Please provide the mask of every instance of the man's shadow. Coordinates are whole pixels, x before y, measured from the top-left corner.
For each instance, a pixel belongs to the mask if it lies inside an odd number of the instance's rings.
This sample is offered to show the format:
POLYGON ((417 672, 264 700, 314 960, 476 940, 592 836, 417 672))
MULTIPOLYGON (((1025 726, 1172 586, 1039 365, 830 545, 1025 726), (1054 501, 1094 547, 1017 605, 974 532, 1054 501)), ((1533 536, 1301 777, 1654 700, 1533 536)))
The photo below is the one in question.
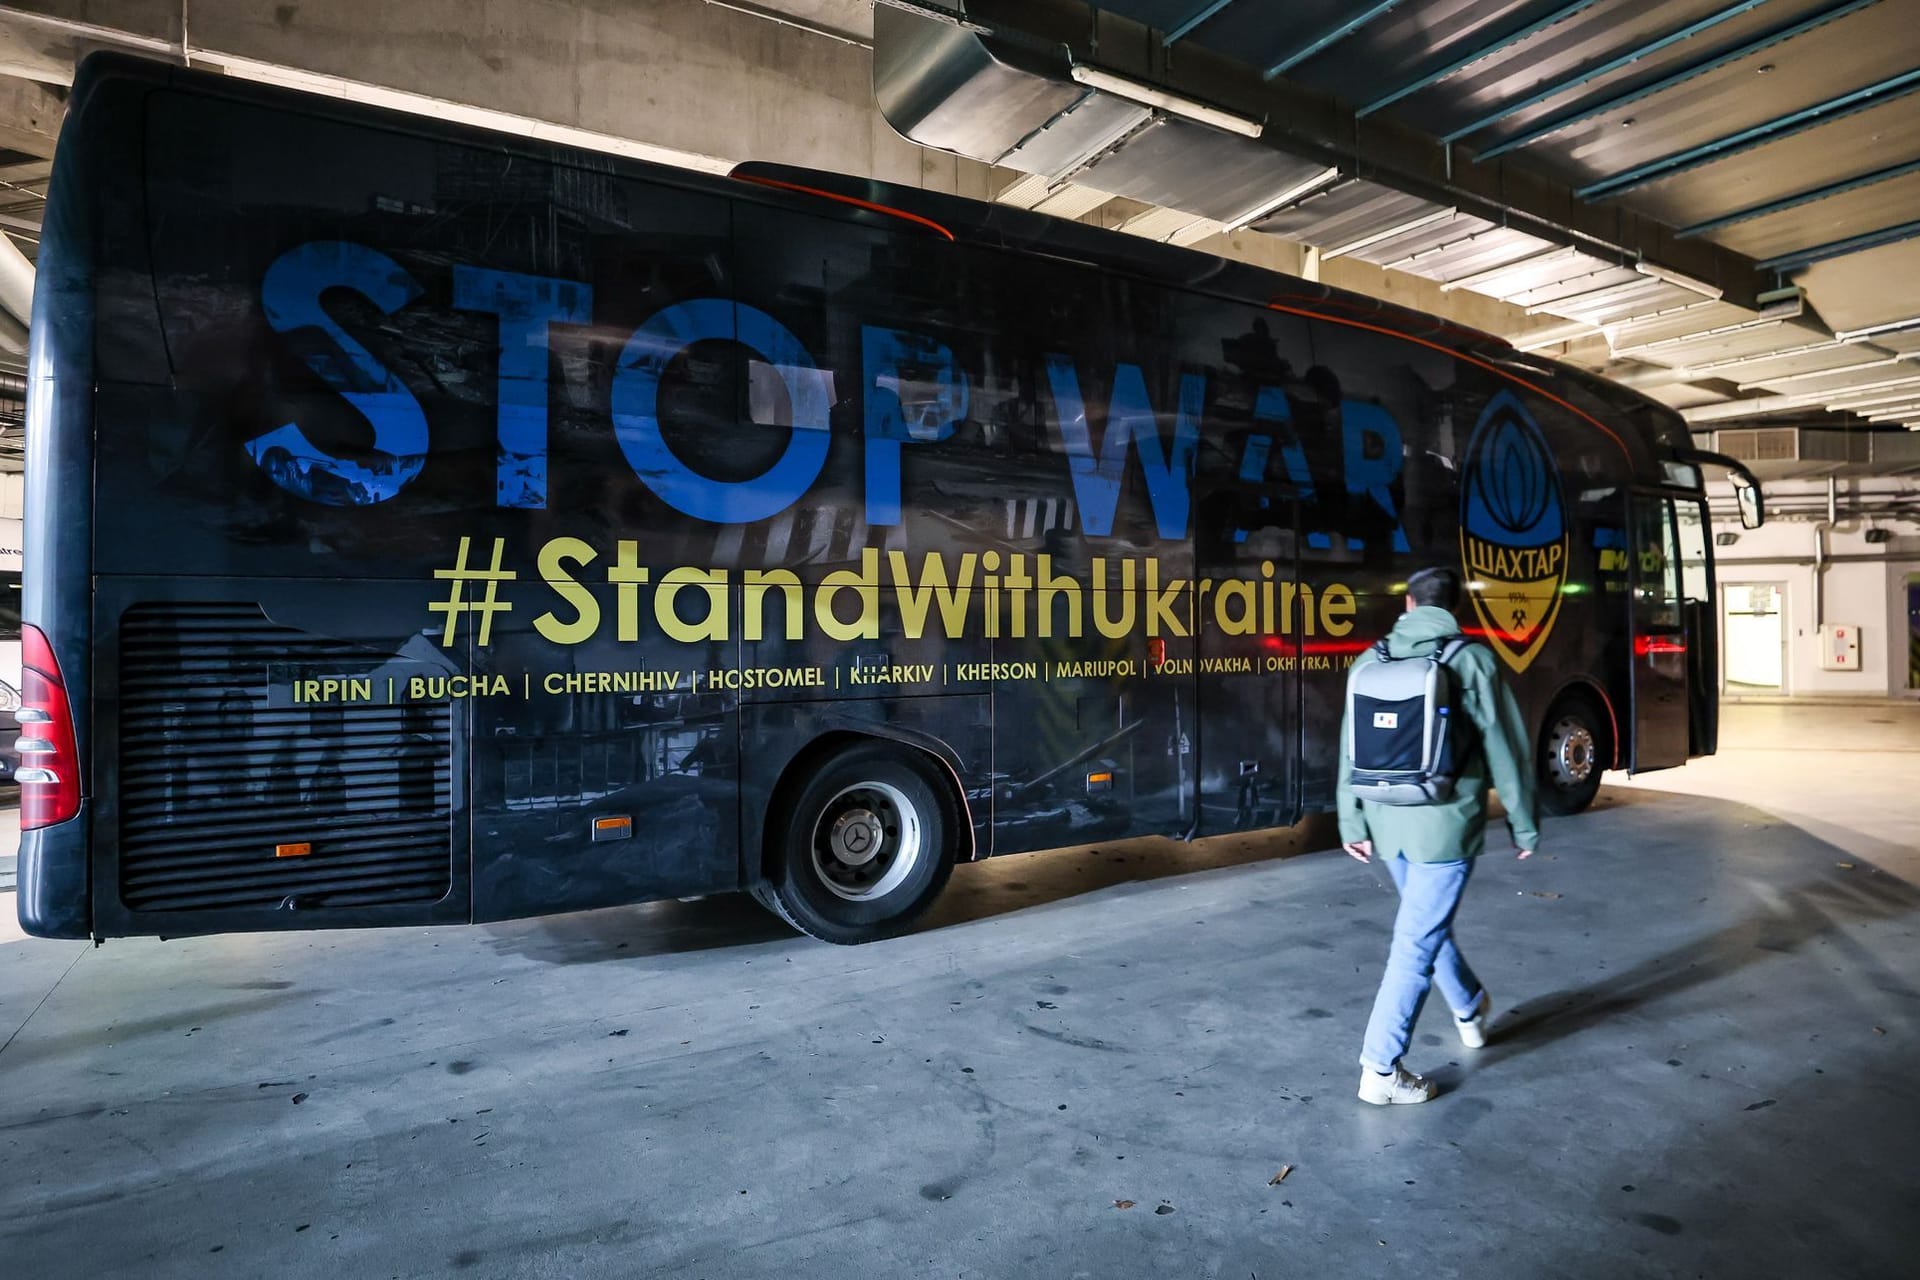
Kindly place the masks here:
POLYGON ((1595 985, 1565 989, 1525 1001, 1491 1026, 1489 1043, 1475 1061, 1491 1063, 1583 1031, 1634 1010, 1728 976, 1772 956, 1796 952, 1820 938, 1842 946, 1856 966, 1874 976, 1877 989, 1912 1000, 1920 1000, 1920 990, 1845 932, 1845 925, 1896 919, 1920 909, 1920 889, 1889 873, 1858 862, 1854 868, 1782 887, 1755 885, 1756 890, 1775 898, 1770 910, 1753 913, 1721 929, 1646 960, 1595 985))

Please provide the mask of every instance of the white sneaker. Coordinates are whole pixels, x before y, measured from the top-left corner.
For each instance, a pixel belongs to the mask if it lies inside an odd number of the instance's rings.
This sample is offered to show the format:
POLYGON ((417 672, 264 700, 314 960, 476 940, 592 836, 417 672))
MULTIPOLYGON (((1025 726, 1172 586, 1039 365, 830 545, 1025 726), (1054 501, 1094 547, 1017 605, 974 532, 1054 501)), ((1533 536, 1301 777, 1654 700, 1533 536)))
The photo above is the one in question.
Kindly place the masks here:
POLYGON ((1408 1070, 1397 1063, 1392 1074, 1384 1075, 1364 1067, 1358 1094, 1360 1100, 1375 1105, 1424 1103, 1436 1097, 1437 1088, 1431 1081, 1408 1070))
POLYGON ((1490 995, 1484 989, 1468 1018, 1455 1018, 1455 1025, 1463 1045, 1470 1050, 1484 1047, 1487 1039, 1486 1029, 1491 1009, 1490 995))

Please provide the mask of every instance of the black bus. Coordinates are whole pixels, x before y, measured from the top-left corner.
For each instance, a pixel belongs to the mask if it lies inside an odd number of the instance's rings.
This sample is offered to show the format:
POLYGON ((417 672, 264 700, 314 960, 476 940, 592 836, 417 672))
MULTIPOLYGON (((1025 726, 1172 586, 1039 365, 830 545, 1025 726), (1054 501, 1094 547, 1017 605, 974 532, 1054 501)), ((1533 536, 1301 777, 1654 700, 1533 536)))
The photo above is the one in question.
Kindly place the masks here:
POLYGON ((1392 622, 1407 573, 1430 561, 1461 563, 1473 585, 1472 624, 1515 679, 1555 810, 1583 807, 1605 768, 1661 769, 1714 746, 1711 560, 1699 463, 1679 417, 1651 401, 1441 321, 1247 266, 999 206, 768 165, 709 178, 177 69, 100 56, 81 68, 55 164, 31 331, 20 916, 32 934, 71 937, 482 921, 745 888, 809 934, 854 943, 904 928, 963 860, 1148 832, 1190 837, 1283 825, 1331 805, 1344 666, 1392 622))

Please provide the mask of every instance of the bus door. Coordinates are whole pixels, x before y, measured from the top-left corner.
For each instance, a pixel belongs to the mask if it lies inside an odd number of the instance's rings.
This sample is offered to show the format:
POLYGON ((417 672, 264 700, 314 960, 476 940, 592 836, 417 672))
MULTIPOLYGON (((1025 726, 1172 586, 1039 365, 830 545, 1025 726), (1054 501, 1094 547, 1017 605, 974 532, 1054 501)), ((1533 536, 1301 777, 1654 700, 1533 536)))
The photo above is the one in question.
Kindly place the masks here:
POLYGON ((1633 726, 1630 771, 1637 772, 1681 765, 1688 759, 1690 731, 1690 667, 1688 626, 1680 582, 1680 559, 1673 498, 1637 491, 1632 498, 1632 579, 1630 681, 1633 726))
POLYGON ((1717 750, 1719 674, 1719 636, 1713 584, 1715 580, 1709 518, 1704 499, 1673 499, 1680 561, 1680 585, 1687 636, 1688 672, 1689 756, 1711 755, 1717 750))

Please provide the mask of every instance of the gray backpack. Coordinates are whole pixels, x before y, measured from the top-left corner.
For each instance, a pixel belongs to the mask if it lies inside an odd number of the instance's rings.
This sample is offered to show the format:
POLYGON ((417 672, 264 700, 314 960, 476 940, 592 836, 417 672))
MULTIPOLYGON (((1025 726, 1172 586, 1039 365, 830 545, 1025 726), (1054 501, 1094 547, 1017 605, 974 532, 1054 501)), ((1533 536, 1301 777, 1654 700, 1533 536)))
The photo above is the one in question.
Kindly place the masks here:
POLYGON ((1372 647, 1376 662, 1355 667, 1350 673, 1347 692, 1348 737, 1344 745, 1350 765, 1353 794, 1382 805, 1415 806, 1444 803, 1452 798, 1458 775, 1477 744, 1477 732, 1463 702, 1463 684, 1447 662, 1470 642, 1458 635, 1439 645, 1428 655, 1395 659, 1388 651, 1385 638, 1372 647))

